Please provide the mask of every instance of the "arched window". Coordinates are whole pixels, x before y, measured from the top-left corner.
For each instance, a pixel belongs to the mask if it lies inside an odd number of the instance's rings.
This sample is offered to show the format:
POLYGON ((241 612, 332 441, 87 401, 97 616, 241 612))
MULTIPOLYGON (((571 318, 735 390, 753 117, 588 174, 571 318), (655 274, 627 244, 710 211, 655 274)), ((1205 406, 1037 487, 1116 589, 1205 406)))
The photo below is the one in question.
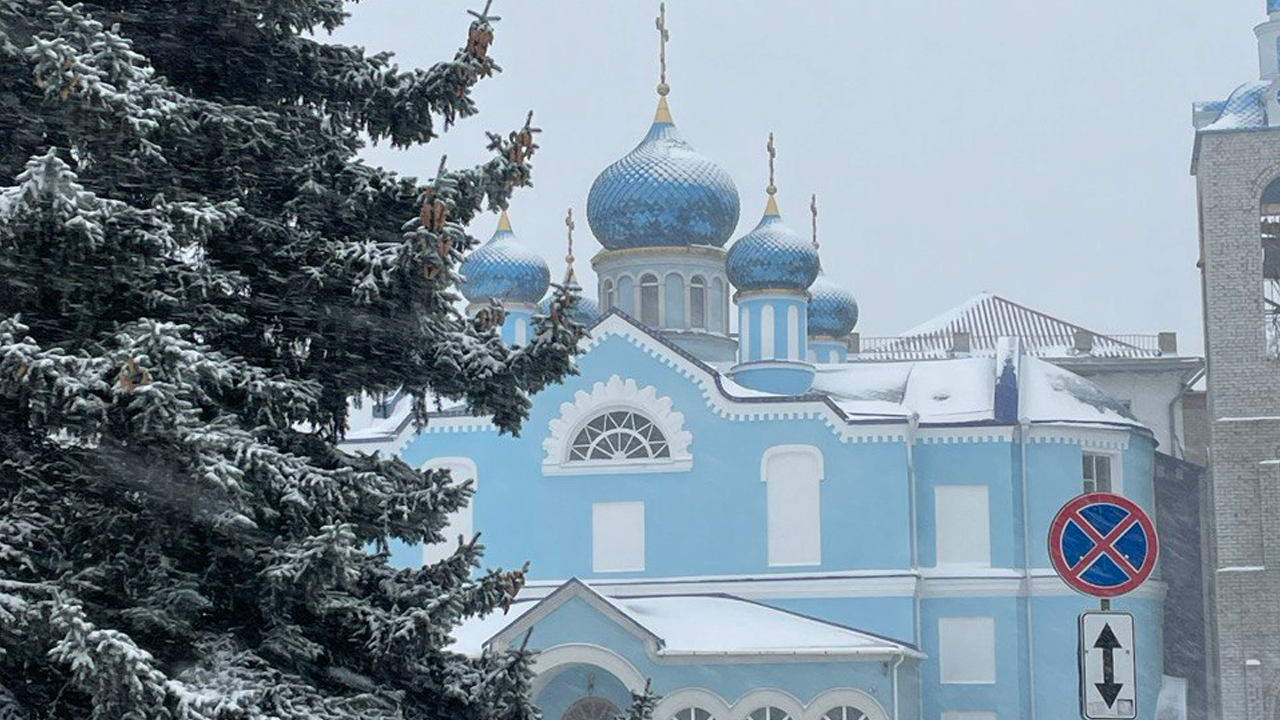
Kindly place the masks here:
POLYGON ((651 274, 646 274, 640 277, 640 321, 650 327, 655 328, 659 326, 660 318, 660 296, 658 278, 651 274))
MULTIPOLYGON (((425 565, 435 564, 452 555, 457 549, 460 536, 470 541, 475 532, 474 521, 474 512, 475 494, 471 500, 464 506, 450 514, 445 529, 441 532, 443 539, 440 543, 424 546, 422 553, 422 560, 425 565)), ((437 470, 442 469, 450 471, 452 483, 458 485, 468 482, 472 484, 473 492, 478 490, 478 469, 474 460, 464 457, 442 457, 429 460, 422 468, 437 470)))
POLYGON ((634 316, 635 312, 634 280, 629 276, 624 275, 618 279, 617 290, 617 307, 627 314, 634 316))
POLYGON ((671 720, 715 720, 714 716, 708 711, 698 707, 691 707, 680 710, 671 716, 671 720))
POLYGON ((1280 177, 1264 189, 1261 201, 1261 239, 1263 260, 1262 287, 1263 318, 1265 329, 1266 353, 1269 358, 1280 359, 1280 177))
POLYGON ((614 720, 622 714, 617 706, 608 700, 600 697, 586 697, 579 700, 569 707, 563 715, 561 720, 614 720))
POLYGON ((867 720, 868 716, 863 711, 851 706, 843 705, 831 709, 822 715, 822 720, 867 720))
POLYGON ((680 330, 686 328, 685 307, 685 296, 684 277, 676 273, 671 273, 665 276, 665 303, 663 328, 680 330))
POLYGON ((824 458, 819 448, 802 445, 782 445, 773 447, 766 451, 762 459, 762 480, 766 484, 768 565, 773 566, 821 565, 821 483, 824 473, 824 458))
POLYGON ((697 329, 707 329, 706 295, 707 291, 707 286, 705 278, 701 276, 693 276, 690 281, 689 297, 690 301, 690 327, 697 329))
POLYGON ((614 285, 612 281, 607 279, 602 282, 601 289, 601 298, 603 302, 603 308, 606 312, 615 305, 614 285))
POLYGON ((655 423, 643 415, 629 410, 614 410, 599 415, 591 420, 575 435, 569 450, 569 461, 627 461, 671 458, 671 453, 667 439, 655 423))
POLYGON ((710 310, 712 310, 712 326, 709 331, 720 333, 725 332, 728 327, 728 307, 724 301, 724 283, 721 279, 717 278, 712 280, 712 297, 710 297, 710 310))
POLYGON ((753 711, 748 716, 748 720, 790 720, 789 715, 783 710, 777 707, 771 706, 766 706, 753 711))

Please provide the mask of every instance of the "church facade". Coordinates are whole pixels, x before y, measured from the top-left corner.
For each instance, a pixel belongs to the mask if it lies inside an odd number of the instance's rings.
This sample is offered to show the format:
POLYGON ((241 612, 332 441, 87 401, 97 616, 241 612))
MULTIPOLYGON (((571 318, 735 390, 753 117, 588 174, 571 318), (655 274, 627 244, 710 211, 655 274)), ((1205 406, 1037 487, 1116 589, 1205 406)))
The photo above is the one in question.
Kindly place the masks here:
MULTIPOLYGON (((464 653, 524 644, 539 650, 535 699, 549 720, 611 719, 648 680, 661 699, 658 720, 1052 720, 1078 717, 1077 616, 1098 604, 1069 590, 1052 571, 1045 539, 1057 508, 1088 489, 1110 489, 1152 509, 1155 438, 1126 408, 1086 380, 1035 357, 1008 337, 991 354, 911 361, 849 362, 847 341, 857 322, 858 303, 823 270, 816 240, 797 233, 780 216, 772 178, 757 227, 730 243, 741 213, 733 179, 680 136, 667 105, 665 82, 655 120, 639 146, 601 173, 587 200, 587 218, 600 250, 591 261, 599 280, 595 301, 586 298, 576 311, 589 330, 575 377, 539 393, 520 437, 501 436, 488 420, 451 409, 436 414, 419 430, 394 402, 351 432, 348 449, 399 456, 415 467, 445 467, 477 488, 471 506, 455 517, 451 536, 482 533, 490 565, 529 568, 529 583, 509 613, 471 623, 458 630, 456 648, 464 653)), ((462 269, 472 313, 502 303, 506 342, 526 343, 551 275, 547 263, 522 245, 505 215, 491 241, 474 251, 462 269)), ((1137 619, 1138 717, 1154 719, 1161 680, 1162 583, 1156 580, 1113 604, 1137 619)), ((398 547, 395 562, 413 566, 445 556, 450 548, 398 547)), ((1104 580, 1111 571, 1104 555, 1089 572, 1104 580)))

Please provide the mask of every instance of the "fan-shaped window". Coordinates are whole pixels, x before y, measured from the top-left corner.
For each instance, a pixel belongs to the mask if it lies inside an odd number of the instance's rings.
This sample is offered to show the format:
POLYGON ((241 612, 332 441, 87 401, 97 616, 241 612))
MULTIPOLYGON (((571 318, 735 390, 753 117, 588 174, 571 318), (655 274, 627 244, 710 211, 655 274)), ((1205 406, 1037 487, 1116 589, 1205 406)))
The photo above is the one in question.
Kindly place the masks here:
POLYGON ((857 708, 850 706, 838 706, 830 710, 823 715, 823 720, 867 720, 868 716, 862 711, 857 708))
POLYGON ((777 707, 771 706, 767 706, 758 709, 752 712, 748 716, 748 720, 790 720, 789 715, 783 710, 777 707))
POLYGON ((569 461, 616 461, 666 459, 672 457, 667 439, 658 427, 648 418, 638 413, 626 410, 615 410, 599 415, 588 422, 574 438, 569 453, 569 461))
POLYGON ((642 323, 654 328, 658 327, 660 321, 659 284, 656 275, 647 274, 640 277, 640 319, 642 323))
POLYGON ((714 716, 709 711, 696 707, 691 707, 680 710, 671 716, 671 720, 715 720, 714 716))
POLYGON ((621 714, 619 708, 607 699, 596 697, 586 697, 579 700, 569 707, 563 715, 561 720, 613 720, 621 714))
POLYGON ((697 329, 707 329, 706 297, 707 287, 705 278, 701 276, 694 276, 690 281, 690 327, 697 329))

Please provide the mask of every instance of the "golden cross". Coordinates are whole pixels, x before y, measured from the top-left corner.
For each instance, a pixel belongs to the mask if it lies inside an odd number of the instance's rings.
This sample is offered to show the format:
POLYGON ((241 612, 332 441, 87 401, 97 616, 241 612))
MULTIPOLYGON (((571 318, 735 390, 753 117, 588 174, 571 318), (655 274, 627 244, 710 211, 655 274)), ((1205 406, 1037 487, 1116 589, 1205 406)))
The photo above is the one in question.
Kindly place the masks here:
POLYGON ((771 131, 767 145, 767 149, 769 157, 769 184, 767 189, 768 195, 776 195, 775 174, 776 146, 774 140, 774 135, 771 131))
POLYGON ((567 229, 568 243, 568 249, 566 257, 566 283, 572 282, 576 279, 573 266, 575 260, 573 252, 573 233, 576 228, 575 222, 573 218, 573 210, 569 207, 565 221, 567 229))
POLYGON ((813 194, 811 200, 812 229, 813 247, 819 249, 818 232, 818 227, 817 223, 818 219, 818 207, 816 194, 813 194))
POLYGON ((667 81, 666 46, 670 39, 669 31, 665 19, 665 3, 661 3, 659 16, 656 21, 656 27, 659 32, 660 38, 660 83, 658 87, 658 93, 662 96, 666 96, 670 90, 667 81))

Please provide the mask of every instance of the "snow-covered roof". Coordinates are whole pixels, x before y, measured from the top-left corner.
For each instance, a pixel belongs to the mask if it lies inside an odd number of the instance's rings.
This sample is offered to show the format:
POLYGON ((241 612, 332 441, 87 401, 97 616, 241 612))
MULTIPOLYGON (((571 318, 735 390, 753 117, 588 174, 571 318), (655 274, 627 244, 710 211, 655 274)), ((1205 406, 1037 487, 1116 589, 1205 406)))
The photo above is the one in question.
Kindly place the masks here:
POLYGON ((1216 101, 1197 103, 1192 107, 1199 133, 1228 132, 1263 129, 1270 127, 1266 111, 1267 99, 1266 94, 1271 84, 1269 81, 1251 81, 1240 86, 1224 101, 1216 101))
MULTIPOLYGON (((952 358, 945 355, 928 355, 930 359, 817 365, 814 386, 805 395, 785 395, 751 389, 733 381, 726 370, 705 363, 614 308, 595 325, 583 351, 613 334, 642 345, 700 385, 705 398, 725 413, 825 413, 832 423, 848 427, 876 423, 901 423, 916 415, 921 425, 1017 424, 1024 420, 1034 423, 1061 423, 1147 430, 1128 410, 1085 379, 1026 354, 1019 339, 1006 337, 995 340, 990 351, 979 357, 952 358)), ((398 410, 388 419, 346 435, 350 447, 396 452, 416 431, 406 410, 398 410)), ((464 423, 467 430, 493 429, 487 418, 473 416, 460 407, 429 415, 429 423, 464 423)))
POLYGON ((918 414, 921 425, 992 422, 1016 423, 1022 420, 1108 426, 1144 427, 1125 407, 1087 380, 1040 359, 1024 355, 1005 372, 1005 362, 997 356, 927 361, 819 365, 813 390, 829 397, 842 411, 851 416, 903 417, 918 414), (1002 393, 1011 399, 1002 403, 1002 393))
POLYGON ((962 304, 884 342, 862 347, 858 359, 930 359, 950 356, 956 333, 966 332, 970 335, 970 355, 993 355, 1000 337, 1016 337, 1021 339, 1024 353, 1037 357, 1072 357, 1081 354, 1074 349, 1076 334, 1082 332, 1092 337, 1092 347, 1087 355, 1097 358, 1150 358, 1163 356, 1159 349, 1145 348, 1105 334, 1095 332, 991 293, 981 293, 962 304))
POLYGON ((819 655, 881 657, 903 655, 922 657, 913 646, 867 632, 728 595, 668 595, 637 597, 606 597, 579 580, 570 580, 541 601, 517 601, 506 615, 495 615, 466 623, 455 632, 452 650, 471 655, 479 654, 490 641, 514 640, 572 598, 581 598, 633 634, 645 640, 656 657, 741 656, 800 657, 819 655))

